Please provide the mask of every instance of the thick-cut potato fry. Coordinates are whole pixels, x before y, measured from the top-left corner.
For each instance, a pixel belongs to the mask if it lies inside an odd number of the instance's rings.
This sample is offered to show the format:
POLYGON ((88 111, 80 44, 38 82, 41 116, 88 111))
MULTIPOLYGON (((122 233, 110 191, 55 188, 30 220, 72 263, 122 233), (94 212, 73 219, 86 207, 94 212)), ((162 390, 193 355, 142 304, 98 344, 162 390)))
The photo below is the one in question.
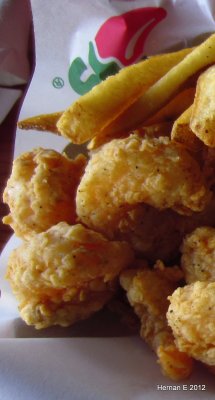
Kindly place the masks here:
MULTIPOLYGON (((156 124, 148 126, 144 126, 138 129, 134 130, 134 132, 133 133, 143 137, 145 136, 153 138, 157 138, 161 136, 170 136, 171 131, 172 127, 172 122, 161 122, 156 124)), ((116 134, 112 139, 108 136, 106 137, 102 135, 98 135, 91 139, 87 146, 88 150, 93 150, 115 138, 124 138, 128 136, 130 134, 126 133, 122 133, 117 136, 116 134)))
POLYGON ((195 89, 194 87, 190 87, 180 92, 172 99, 162 108, 154 115, 147 120, 145 121, 144 125, 150 125, 166 121, 166 122, 170 121, 174 121, 177 118, 193 103, 195 94, 195 89))
POLYGON ((203 74, 201 74, 197 82, 196 93, 194 101, 192 113, 190 122, 190 126, 192 130, 196 135, 200 139, 209 147, 215 147, 215 100, 214 96, 215 88, 215 65, 206 70, 203 74))
MULTIPOLYGON (((165 106, 154 115, 150 119, 146 120, 144 126, 139 128, 134 131, 143 135, 147 135, 156 137, 166 135, 170 133, 173 122, 172 123, 169 121, 174 121, 181 113, 193 103, 195 92, 195 88, 191 87, 182 91, 178 94, 165 106), (149 127, 149 129, 146 128, 149 127)), ((120 138, 128 136, 130 134, 127 132, 112 132, 110 133, 103 131, 92 138, 88 145, 88 149, 90 150, 94 149, 111 140, 116 138, 120 138)))
POLYGON ((202 142, 198 139, 191 129, 190 126, 190 120, 193 106, 192 105, 184 111, 176 120, 173 125, 172 131, 171 134, 171 139, 184 145, 190 150, 195 152, 200 150, 202 146, 202 142))
POLYGON ((18 122, 18 126, 20 129, 29 130, 33 130, 46 131, 54 133, 60 135, 60 134, 56 125, 63 112, 54 112, 56 113, 44 114, 38 115, 18 122))
POLYGON ((167 103, 180 89, 190 78, 202 71, 202 69, 213 64, 215 61, 215 34, 213 34, 204 42, 187 55, 183 60, 172 68, 160 79, 156 82, 133 104, 121 115, 108 126, 105 129, 105 134, 110 134, 121 131, 130 131, 144 123, 147 119, 167 103))
POLYGON ((148 59, 134 65, 124 68, 117 74, 108 78, 95 87, 89 92, 84 95, 69 107, 63 114, 57 124, 57 127, 62 135, 70 139, 75 143, 80 144, 85 142, 100 132, 141 96, 142 93, 158 80, 185 57, 193 49, 185 49, 173 53, 153 56, 148 59))

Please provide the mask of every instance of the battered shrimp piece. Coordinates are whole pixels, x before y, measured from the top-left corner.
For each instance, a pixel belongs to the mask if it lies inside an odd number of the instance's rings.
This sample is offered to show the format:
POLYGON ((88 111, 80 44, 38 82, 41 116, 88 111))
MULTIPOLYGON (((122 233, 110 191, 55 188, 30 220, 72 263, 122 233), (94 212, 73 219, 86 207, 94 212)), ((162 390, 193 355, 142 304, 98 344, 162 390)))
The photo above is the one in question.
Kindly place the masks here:
POLYGON ((29 152, 25 153, 21 155, 14 161, 13 166, 12 173, 7 183, 3 196, 4 202, 8 204, 10 209, 10 214, 3 219, 3 222, 10 225, 13 229, 18 237, 27 239, 34 233, 45 231, 45 230, 61 221, 64 221, 73 224, 76 219, 75 202, 76 190, 87 161, 83 155, 78 156, 75 160, 71 160, 56 151, 39 148, 29 152))
POLYGON ((120 282, 123 288, 127 291, 127 295, 129 302, 140 319, 141 323, 140 336, 147 342, 157 355, 163 374, 174 380, 178 380, 186 378, 192 373, 192 359, 187 355, 176 348, 171 330, 167 323, 166 314, 169 304, 167 298, 175 289, 177 285, 176 281, 182 277, 178 268, 165 268, 161 262, 161 267, 158 265, 154 270, 146 269, 135 270, 129 269, 121 273, 120 282), (168 270, 173 270, 169 275, 168 270))
POLYGON ((129 242, 135 250, 138 255, 145 258, 150 262, 154 263, 158 258, 167 261, 174 260, 179 254, 179 248, 184 234, 186 221, 188 217, 182 216, 170 209, 164 210, 159 210, 151 206, 142 203, 135 206, 131 209, 126 211, 122 216, 118 224, 114 230, 114 238, 119 240, 125 240, 129 242))
POLYGON ((203 146, 202 151, 200 154, 201 158, 202 167, 203 173, 207 182, 208 186, 214 191, 215 187, 215 148, 212 148, 207 146, 203 146))
POLYGON ((176 344, 180 351, 183 351, 194 358, 202 362, 211 366, 215 366, 215 282, 202 282, 198 281, 177 289, 169 298, 170 304, 167 315, 169 325, 172 329, 174 336, 176 340, 176 344))
POLYGON ((113 226, 117 224, 125 210, 136 204, 145 203, 161 210, 171 208, 182 214, 189 214, 193 211, 199 211, 204 209, 210 198, 210 193, 205 184, 203 176, 197 163, 180 144, 172 142, 167 137, 153 138, 142 138, 134 133, 127 138, 113 140, 92 153, 77 191, 76 203, 79 219, 91 228, 110 234, 113 226))
POLYGON ((101 235, 86 228, 79 224, 70 227, 67 223, 61 222, 45 232, 37 234, 13 251, 9 259, 6 276, 9 281, 13 291, 19 302, 20 315, 28 325, 34 325, 38 330, 53 325, 67 326, 75 322, 86 318, 103 307, 104 304, 108 302, 115 292, 116 288, 116 279, 123 268, 127 267, 133 259, 133 253, 126 242, 110 242, 101 235))
POLYGON ((187 283, 191 283, 197 281, 215 281, 215 228, 209 227, 199 227, 190 234, 186 236, 181 247, 182 254, 181 261, 181 265, 183 269, 185 274, 185 278, 187 283))
POLYGON ((153 207, 143 203, 134 206, 130 209, 125 211, 116 225, 112 227, 112 229, 114 240, 124 240, 129 242, 132 246, 136 253, 145 258, 151 263, 154 263, 158 258, 168 263, 174 263, 177 257, 180 257, 180 247, 186 234, 190 233, 200 225, 215 226, 215 199, 214 196, 203 211, 197 213, 195 212, 190 216, 181 215, 171 209, 159 210, 153 207))

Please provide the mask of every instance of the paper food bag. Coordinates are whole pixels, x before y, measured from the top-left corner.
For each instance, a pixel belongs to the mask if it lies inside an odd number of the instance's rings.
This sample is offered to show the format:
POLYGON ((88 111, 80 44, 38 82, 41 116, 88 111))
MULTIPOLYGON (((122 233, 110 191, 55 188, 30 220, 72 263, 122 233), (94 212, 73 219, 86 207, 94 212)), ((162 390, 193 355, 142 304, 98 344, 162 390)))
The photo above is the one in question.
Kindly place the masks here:
MULTIPOLYGON (((53 0, 31 0, 36 48, 36 68, 20 114, 21 119, 41 114, 64 110, 76 99, 108 76, 115 73, 121 68, 136 62, 146 56, 195 45, 211 32, 215 31, 215 11, 213 1, 153 0, 53 0)), ((54 329, 37 332, 20 321, 16 302, 3 276, 6 268, 7 259, 11 249, 17 246, 20 241, 13 237, 9 242, 2 254, 1 261, 2 269, 1 276, 0 331, 1 339, 0 344, 3 350, 3 371, 0 375, 0 385, 6 394, 3 398, 13 398, 15 391, 22 390, 22 400, 31 398, 68 399, 150 399, 166 398, 166 390, 175 390, 174 399, 180 399, 187 395, 191 399, 196 399, 196 390, 200 397, 214 398, 213 378, 200 368, 189 382, 174 388, 169 380, 161 375, 154 356, 150 351, 138 338, 130 337, 116 339, 112 337, 98 340, 82 338, 75 340, 72 331, 54 329), (22 352, 31 348, 31 355, 25 354, 23 370, 20 381, 12 388, 4 384, 6 375, 11 377, 16 374, 22 352), (25 371, 30 377, 30 383, 34 382, 34 391, 33 398, 30 388, 23 384, 25 371), (43 339, 47 337, 66 336, 70 337, 69 342, 61 339, 43 339), (53 351, 65 362, 57 364, 53 351), (50 378, 57 381, 57 385, 49 385, 50 378), (16 357, 13 365, 11 351, 16 357), (18 337, 26 338, 20 343, 18 337), (105 380, 108 375, 110 384, 105 380), (12 342, 8 342, 7 337, 11 338, 12 342), (169 385, 169 389, 164 386, 169 385)), ((69 141, 64 138, 47 133, 30 131, 24 132, 17 129, 15 148, 15 157, 22 152, 38 147, 50 148, 62 151, 69 141)))

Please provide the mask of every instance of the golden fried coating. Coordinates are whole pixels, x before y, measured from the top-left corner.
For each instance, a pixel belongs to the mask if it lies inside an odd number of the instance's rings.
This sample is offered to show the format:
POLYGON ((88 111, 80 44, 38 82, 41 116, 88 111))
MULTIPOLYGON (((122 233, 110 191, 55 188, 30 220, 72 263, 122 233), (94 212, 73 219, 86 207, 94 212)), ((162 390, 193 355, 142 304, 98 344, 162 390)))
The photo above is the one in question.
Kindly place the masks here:
POLYGON ((176 344, 180 351, 184 351, 195 359, 199 360, 208 365, 215 366, 215 282, 202 282, 198 281, 182 288, 178 288, 169 298, 170 304, 167 315, 168 322, 173 331, 174 336, 176 340, 176 344))
POLYGON ((152 138, 142 138, 134 134, 126 138, 113 140, 92 153, 77 191, 76 203, 77 211, 80 221, 92 228, 108 234, 112 231, 112 227, 117 223, 126 209, 140 203, 145 203, 161 210, 171 208, 182 214, 189 214, 193 211, 200 211, 204 209, 210 198, 210 193, 205 185, 203 176, 197 163, 181 145, 170 141, 168 137, 152 138))
POLYGON ((139 204, 126 211, 125 209, 117 224, 112 227, 112 231, 114 240, 124 240, 129 242, 132 246, 136 253, 145 258, 150 262, 153 263, 159 258, 166 262, 171 263, 175 261, 180 255, 180 249, 184 236, 192 231, 199 226, 205 225, 210 226, 215 226, 215 198, 213 197, 203 212, 195 212, 190 216, 181 215, 171 209, 163 210, 158 210, 155 208, 146 204, 139 204))
POLYGON ((14 161, 13 166, 12 173, 7 183, 3 196, 4 202, 8 204, 10 209, 10 214, 3 219, 3 223, 11 225, 17 236, 25 239, 29 237, 34 233, 41 232, 61 221, 64 221, 73 224, 76 219, 75 201, 76 191, 78 185, 86 163, 86 158, 82 155, 78 156, 75 160, 71 160, 56 151, 39 148, 21 155, 14 161))
POLYGON ((121 270, 129 265, 133 258, 133 253, 126 242, 110 242, 101 235, 86 228, 79 224, 72 227, 62 221, 45 232, 33 235, 30 241, 26 241, 18 248, 13 251, 9 259, 6 276, 10 283, 13 291, 19 302, 19 308, 21 316, 27 324, 33 325, 38 329, 53 325, 67 326, 90 315, 101 308, 113 295, 115 290, 115 281, 121 270))
POLYGON ((183 238, 187 222, 189 217, 180 215, 172 210, 159 210, 151 206, 142 203, 135 206, 131 209, 124 212, 117 225, 113 228, 114 239, 128 241, 138 255, 145 258, 152 263, 156 261, 158 258, 168 262, 174 260, 179 254, 179 248, 183 238))
POLYGON ((154 270, 146 269, 135 270, 129 269, 121 273, 120 280, 121 285, 127 292, 127 296, 130 303, 133 307, 141 322, 141 326, 140 335, 151 347, 157 355, 163 374, 174 380, 184 379, 190 375, 192 371, 192 359, 184 353, 180 351, 176 348, 171 330, 168 326, 166 318, 166 314, 169 304, 167 298, 176 288, 176 280, 181 278, 180 272, 176 266, 170 274, 170 279, 168 279, 168 270, 172 269, 158 266, 154 270), (174 277, 176 278, 174 282, 174 277))
POLYGON ((215 281, 215 229, 211 227, 199 227, 190 234, 186 236, 181 247, 182 256, 181 259, 181 265, 183 269, 185 274, 185 278, 187 283, 191 283, 197 281, 215 281))
POLYGON ((215 187, 215 148, 211 148, 206 146, 203 146, 201 154, 202 159, 201 160, 203 173, 204 175, 208 186, 214 191, 215 187))

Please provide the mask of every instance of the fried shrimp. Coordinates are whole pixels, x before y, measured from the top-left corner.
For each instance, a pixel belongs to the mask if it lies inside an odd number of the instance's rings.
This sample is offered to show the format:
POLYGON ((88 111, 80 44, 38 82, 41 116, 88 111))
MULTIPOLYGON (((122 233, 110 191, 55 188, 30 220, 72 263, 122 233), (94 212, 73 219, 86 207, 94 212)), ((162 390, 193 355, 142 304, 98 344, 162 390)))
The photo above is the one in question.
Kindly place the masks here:
POLYGON ((171 208, 182 214, 189 214, 193 211, 200 211, 204 209, 210 198, 210 193, 205 184, 203 176, 197 163, 181 145, 170 141, 168 137, 152 138, 142 138, 134 134, 124 139, 116 139, 104 145, 92 153, 77 191, 76 203, 78 218, 88 226, 102 232, 109 234, 126 209, 140 203, 146 203, 160 210, 171 208))
POLYGON ((135 206, 131 209, 124 212, 118 224, 114 229, 114 239, 126 240, 130 243, 135 251, 140 257, 144 257, 150 262, 155 262, 158 258, 164 261, 170 261, 175 259, 179 253, 179 248, 182 241, 188 218, 181 215, 169 209, 165 210, 158 210, 151 206, 142 203, 135 206))
POLYGON ((181 261, 181 265, 183 269, 185 274, 185 278, 187 283, 191 283, 197 281, 215 281, 215 229, 211 227, 199 227, 190 234, 186 236, 181 247, 182 254, 181 261))
POLYGON ((215 199, 214 196, 202 212, 194 213, 190 216, 181 215, 171 209, 159 210, 153 207, 143 203, 136 205, 129 210, 125 210, 117 224, 112 227, 114 240, 123 240, 128 241, 139 256, 146 258, 149 262, 154 263, 157 259, 161 259, 165 262, 172 263, 176 258, 180 257, 180 247, 185 236, 193 231, 197 227, 202 225, 215 226, 215 199))
POLYGON ((101 235, 86 228, 79 224, 72 226, 62 222, 42 233, 34 235, 30 241, 23 242, 21 246, 13 251, 9 259, 6 277, 9 281, 13 291, 19 302, 20 315, 28 325, 33 325, 39 329, 54 325, 67 326, 77 321, 88 317, 94 312, 102 308, 105 303, 113 296, 116 288, 116 279, 123 268, 127 267, 133 259, 133 253, 126 242, 110 242, 101 235))
POLYGON ((76 219, 75 201, 76 191, 78 185, 86 164, 86 160, 83 155, 79 155, 75 160, 71 160, 56 151, 39 148, 21 155, 14 161, 13 166, 12 173, 7 183, 3 196, 4 202, 8 204, 10 209, 10 214, 3 219, 3 223, 11 225, 17 236, 25 239, 31 236, 32 233, 42 232, 61 221, 64 221, 73 224, 76 219))
POLYGON ((169 304, 167 298, 175 289, 177 285, 177 281, 182 277, 181 272, 177 267, 173 268, 166 268, 161 262, 161 268, 158 263, 157 267, 153 270, 143 268, 139 270, 134 269, 126 270, 121 273, 120 280, 122 287, 126 290, 128 299, 135 312, 140 319, 141 323, 140 336, 147 342, 157 355, 163 374, 174 380, 184 379, 190 375, 192 371, 192 360, 187 354, 179 351, 175 345, 173 336, 170 328, 167 323, 166 314, 169 304), (169 275, 168 270, 172 270, 169 275))
POLYGON ((178 288, 169 298, 170 304, 167 315, 169 325, 172 329, 174 336, 176 340, 176 344, 180 351, 184 351, 185 352, 194 358, 202 362, 211 366, 215 366, 215 282, 202 282, 198 281, 182 288, 178 288))

